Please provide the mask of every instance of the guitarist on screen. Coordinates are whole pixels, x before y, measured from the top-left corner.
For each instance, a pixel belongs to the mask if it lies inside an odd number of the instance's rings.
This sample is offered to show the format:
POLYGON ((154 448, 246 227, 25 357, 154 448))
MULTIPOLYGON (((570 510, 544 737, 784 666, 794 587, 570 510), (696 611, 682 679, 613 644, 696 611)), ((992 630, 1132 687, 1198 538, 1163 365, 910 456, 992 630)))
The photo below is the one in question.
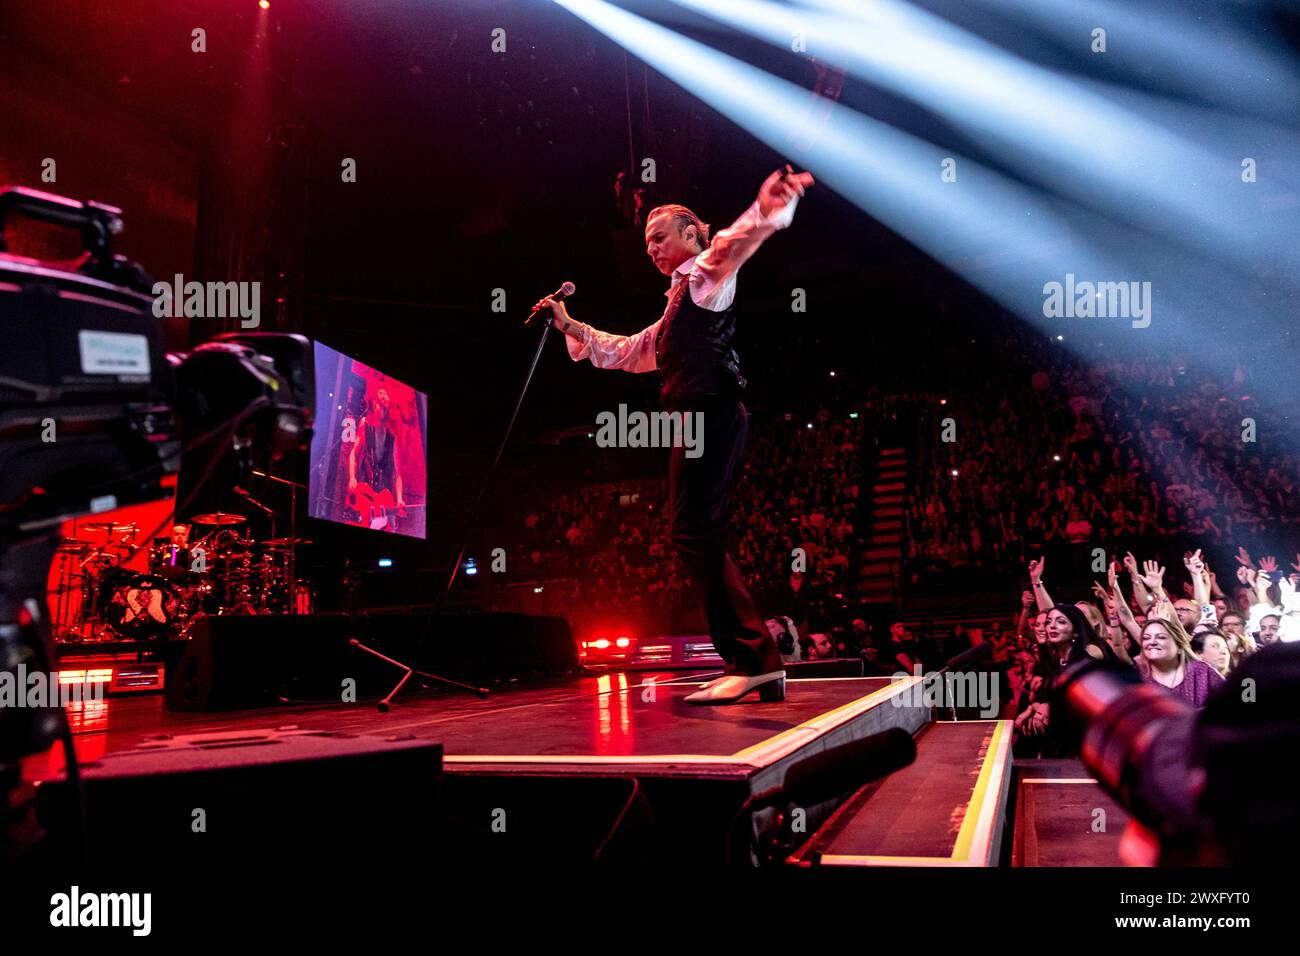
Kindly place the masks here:
MULTIPOLYGON (((358 432, 358 440, 350 452, 348 464, 349 479, 348 486, 350 500, 357 496, 359 483, 368 484, 378 496, 387 490, 393 494, 399 514, 405 514, 402 477, 397 464, 399 460, 397 436, 391 424, 390 397, 385 389, 379 388, 371 405, 371 414, 362 418, 358 432), (360 462, 360 477, 357 473, 360 462)), ((370 527, 378 529, 387 526, 387 518, 382 515, 369 519, 370 527)))

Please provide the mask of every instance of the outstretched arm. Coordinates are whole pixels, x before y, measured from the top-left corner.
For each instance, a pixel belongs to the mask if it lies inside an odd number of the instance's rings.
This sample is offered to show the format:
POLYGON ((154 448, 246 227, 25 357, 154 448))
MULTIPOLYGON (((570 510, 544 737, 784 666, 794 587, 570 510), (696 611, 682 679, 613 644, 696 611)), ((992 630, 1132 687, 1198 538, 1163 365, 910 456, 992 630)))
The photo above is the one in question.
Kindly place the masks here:
MULTIPOLYGON (((617 335, 601 331, 583 323, 574 321, 561 302, 552 305, 556 315, 555 325, 566 334, 566 344, 571 360, 578 361, 586 359, 600 369, 621 369, 636 373, 656 370, 655 341, 662 319, 634 335, 617 335)), ((538 305, 552 304, 548 299, 538 305)))
POLYGON ((1041 557, 1029 562, 1029 573, 1031 584, 1031 590, 1036 600, 1039 612, 1051 609, 1055 606, 1041 579, 1045 563, 1045 558, 1041 557))
POLYGON ((565 302, 548 296, 534 305, 534 312, 550 308, 554 317, 554 326, 565 334, 567 347, 572 361, 587 359, 598 368, 611 369, 623 369, 634 373, 652 371, 656 368, 655 341, 662 319, 643 330, 630 336, 607 333, 575 320, 569 315, 565 302))
POLYGON ((1140 609, 1148 609, 1153 601, 1152 597, 1146 588, 1137 564, 1132 552, 1127 552, 1123 562, 1130 575, 1135 599, 1140 609))
POLYGON ((692 299, 705 308, 725 309, 734 297, 736 273, 768 237, 791 223, 798 199, 813 182, 811 173, 796 173, 787 165, 786 170, 772 173, 762 184, 757 200, 730 226, 718 232, 708 247, 698 256, 692 269, 692 299))
POLYGON ((1177 614, 1172 603, 1163 587, 1163 575, 1166 569, 1154 561, 1148 560, 1143 562, 1144 572, 1142 579, 1153 599, 1153 603, 1148 610, 1148 617, 1177 618, 1177 614))

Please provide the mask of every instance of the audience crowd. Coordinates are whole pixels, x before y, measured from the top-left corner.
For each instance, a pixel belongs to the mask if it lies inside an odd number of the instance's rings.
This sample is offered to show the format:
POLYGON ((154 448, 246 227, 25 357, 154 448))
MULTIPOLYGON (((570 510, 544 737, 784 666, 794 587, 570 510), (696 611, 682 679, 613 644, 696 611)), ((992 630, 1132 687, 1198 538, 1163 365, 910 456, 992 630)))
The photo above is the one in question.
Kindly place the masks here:
POLYGON ((1270 643, 1300 641, 1300 553, 1286 571, 1272 555, 1255 562, 1244 548, 1237 551, 1235 576, 1241 586, 1224 591, 1199 550, 1182 555, 1186 578, 1180 592, 1171 588, 1166 566, 1150 558, 1140 564, 1130 552, 1107 567, 1106 582, 1093 581, 1094 600, 1059 604, 1051 598, 1044 578, 1046 563, 1042 557, 1029 562, 1029 584, 1014 635, 995 649, 995 659, 1004 662, 1009 693, 1004 714, 1015 717, 1018 756, 1067 756, 1071 749, 1051 722, 1050 681, 1067 666, 1088 657, 1117 661, 1136 669, 1144 681, 1163 687, 1198 709, 1244 659, 1270 643))
POLYGON ((1274 431, 1259 424, 1241 370, 1225 383, 1176 359, 1149 363, 1115 361, 1085 365, 1062 350, 1028 342, 1015 351, 1023 357, 1009 377, 981 384, 932 404, 918 431, 916 474, 908 509, 909 569, 914 573, 969 566, 1012 569, 1034 555, 1062 553, 1072 547, 1140 541, 1154 547, 1175 536, 1213 552, 1227 545, 1268 549, 1275 533, 1300 524, 1296 458, 1281 451, 1274 431))
MULTIPOLYGON (((848 656, 861 659, 870 675, 934 668, 976 643, 990 642, 1005 716, 1015 719, 1017 753, 1060 757, 1069 749, 1054 732, 1046 688, 1061 669, 1088 658, 1119 661, 1198 708, 1244 658, 1275 641, 1300 640, 1300 554, 1289 572, 1274 557, 1250 558, 1294 537, 1300 518, 1296 460, 1259 420, 1246 372, 1218 379, 1177 359, 1081 361, 1051 342, 1011 335, 1005 378, 953 377, 951 394, 912 392, 838 411, 755 414, 733 506, 734 554, 758 602, 789 661, 848 656), (1017 622, 912 634, 902 622, 880 635, 856 612, 854 588, 864 511, 861 460, 874 458, 884 430, 909 449, 905 545, 913 581, 940 570, 979 566, 1004 575, 1030 567, 1017 622), (1092 599, 1058 603, 1050 596, 1043 570, 1057 569, 1057 594, 1091 568, 1092 599), (1139 563, 1130 551, 1157 557, 1139 563)), ((507 531, 507 541, 523 559, 523 571, 539 580, 570 582, 574 616, 624 621, 641 633, 706 633, 697 593, 670 545, 666 480, 658 475, 601 484, 585 483, 539 498, 507 531)))
MULTIPOLYGON (((843 599, 850 589, 855 562, 854 518, 859 494, 859 448, 869 411, 850 416, 823 408, 809 415, 788 413, 752 420, 742 474, 736 484, 732 519, 733 553, 761 608, 801 609, 843 599)), ((521 556, 513 571, 540 580, 566 580, 580 620, 632 622, 641 633, 704 633, 706 629, 695 588, 671 545, 666 478, 655 477, 586 486, 536 497, 518 525, 505 529, 508 550, 521 556)))

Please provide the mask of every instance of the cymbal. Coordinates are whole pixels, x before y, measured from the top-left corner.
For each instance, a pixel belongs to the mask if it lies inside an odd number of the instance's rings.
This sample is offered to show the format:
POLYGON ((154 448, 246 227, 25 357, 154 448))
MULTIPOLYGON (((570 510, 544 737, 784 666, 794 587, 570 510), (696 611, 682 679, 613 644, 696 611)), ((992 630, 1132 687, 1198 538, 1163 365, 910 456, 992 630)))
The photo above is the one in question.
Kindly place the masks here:
POLYGON ((265 540, 261 546, 272 549, 287 548, 291 546, 300 546, 313 544, 312 539, 285 537, 265 540))
POLYGON ((64 537, 56 549, 57 553, 68 554, 83 554, 94 546, 93 542, 75 538, 70 538, 64 537))
POLYGON ((92 532, 106 532, 110 534, 129 532, 134 532, 138 530, 138 525, 135 523, 124 524, 111 522, 92 522, 81 525, 82 529, 92 532))
POLYGON ((241 524, 247 521, 246 516, 230 513, 217 512, 208 514, 196 515, 191 519, 191 523, 207 525, 232 525, 241 524))

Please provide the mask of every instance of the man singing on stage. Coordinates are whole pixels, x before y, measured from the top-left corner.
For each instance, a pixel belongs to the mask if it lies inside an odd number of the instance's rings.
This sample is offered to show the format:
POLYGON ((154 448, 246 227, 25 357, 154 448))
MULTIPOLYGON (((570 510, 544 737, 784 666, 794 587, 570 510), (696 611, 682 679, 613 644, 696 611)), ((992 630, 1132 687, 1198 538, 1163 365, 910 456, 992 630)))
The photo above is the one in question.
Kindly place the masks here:
POLYGON ((725 541, 734 483, 738 476, 747 434, 748 413, 739 396, 745 384, 732 343, 735 326, 733 305, 737 272, 770 234, 789 225, 799 198, 814 181, 810 173, 794 174, 789 166, 766 179, 755 202, 734 224, 710 239, 709 226, 680 204, 660 206, 650 212, 645 232, 646 250, 656 267, 671 279, 664 316, 641 332, 628 336, 610 334, 571 319, 563 302, 545 298, 535 308, 550 307, 573 360, 589 359, 596 367, 641 372, 660 371, 660 403, 668 412, 704 413, 703 455, 691 458, 679 442, 671 451, 669 474, 672 543, 700 589, 713 644, 726 665, 724 675, 685 698, 692 704, 730 704, 757 690, 763 702, 783 701, 786 678, 778 648, 746 588, 725 541))

